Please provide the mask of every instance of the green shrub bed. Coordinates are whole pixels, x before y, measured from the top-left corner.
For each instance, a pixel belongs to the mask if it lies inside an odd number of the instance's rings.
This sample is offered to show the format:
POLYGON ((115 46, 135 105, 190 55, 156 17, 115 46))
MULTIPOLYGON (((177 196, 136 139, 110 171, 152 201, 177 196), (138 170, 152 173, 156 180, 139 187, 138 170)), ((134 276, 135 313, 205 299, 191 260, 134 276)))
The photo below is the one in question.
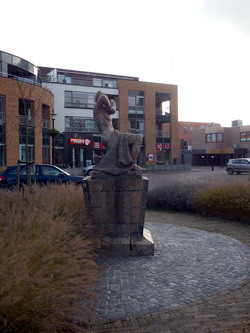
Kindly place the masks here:
POLYGON ((47 332, 86 332, 86 323, 75 319, 80 314, 82 319, 84 313, 91 316, 91 312, 80 303, 79 298, 89 301, 95 297, 90 288, 97 282, 98 269, 94 261, 96 240, 92 240, 90 224, 85 215, 82 190, 73 185, 42 187, 34 186, 23 191, 0 191, 0 282, 0 331, 8 333, 47 332))

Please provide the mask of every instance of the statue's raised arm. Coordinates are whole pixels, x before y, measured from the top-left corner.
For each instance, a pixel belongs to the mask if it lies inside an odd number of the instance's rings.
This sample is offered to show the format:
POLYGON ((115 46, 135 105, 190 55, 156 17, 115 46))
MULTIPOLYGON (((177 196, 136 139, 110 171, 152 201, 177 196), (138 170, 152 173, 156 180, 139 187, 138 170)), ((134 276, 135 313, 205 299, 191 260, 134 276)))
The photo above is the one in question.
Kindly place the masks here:
POLYGON ((106 95, 99 91, 96 95, 95 100, 96 103, 93 110, 94 120, 101 133, 101 141, 107 150, 105 155, 101 158, 95 154, 94 159, 96 165, 93 171, 98 171, 114 175, 119 175, 129 171, 142 171, 142 169, 136 164, 138 156, 140 152, 142 141, 142 137, 140 134, 122 133, 114 129, 112 122, 112 116, 110 116, 116 112, 116 105, 114 100, 110 100, 106 95))

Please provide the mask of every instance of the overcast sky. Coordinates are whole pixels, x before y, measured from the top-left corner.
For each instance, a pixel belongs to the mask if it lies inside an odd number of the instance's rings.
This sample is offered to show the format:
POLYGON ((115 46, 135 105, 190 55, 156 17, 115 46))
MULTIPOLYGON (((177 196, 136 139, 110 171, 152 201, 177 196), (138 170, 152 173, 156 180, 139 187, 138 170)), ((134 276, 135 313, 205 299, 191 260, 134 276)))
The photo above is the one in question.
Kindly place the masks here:
POLYGON ((250 125, 250 0, 70 0, 3 0, 1 4, 0 28, 1 32, 0 49, 21 57, 39 66, 44 66, 140 77, 141 81, 177 84, 179 88, 179 121, 190 121, 219 122, 223 126, 231 126, 231 120, 241 119, 244 125, 250 125))

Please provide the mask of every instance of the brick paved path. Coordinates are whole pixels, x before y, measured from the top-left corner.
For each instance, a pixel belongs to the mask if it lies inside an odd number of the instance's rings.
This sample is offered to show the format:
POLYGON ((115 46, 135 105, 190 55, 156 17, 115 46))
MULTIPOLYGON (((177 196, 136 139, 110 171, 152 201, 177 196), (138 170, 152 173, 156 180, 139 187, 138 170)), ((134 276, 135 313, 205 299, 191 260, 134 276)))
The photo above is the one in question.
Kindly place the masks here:
MULTIPOLYGON (((104 293, 107 305, 105 314, 107 318, 111 319, 104 324, 99 320, 99 324, 92 327, 88 332, 118 332, 122 333, 129 332, 148 333, 154 332, 158 333, 189 332, 250 332, 250 290, 249 275, 247 276, 247 255, 248 249, 241 242, 248 246, 250 245, 249 225, 199 217, 194 215, 174 213, 148 211, 146 215, 146 222, 158 222, 152 225, 152 229, 159 229, 159 223, 163 223, 161 230, 172 230, 172 246, 177 246, 173 242, 176 236, 177 227, 181 227, 183 242, 182 251, 192 252, 188 263, 192 272, 205 266, 209 267, 207 272, 199 271, 197 276, 191 275, 186 277, 186 283, 179 285, 178 274, 185 272, 185 262, 188 258, 188 255, 179 267, 182 270, 178 271, 172 283, 172 287, 168 290, 170 298, 164 296, 166 285, 162 292, 159 286, 163 277, 162 270, 151 262, 147 269, 153 266, 158 280, 147 288, 138 288, 144 280, 138 273, 141 266, 136 265, 135 270, 138 279, 131 291, 123 278, 127 293, 131 300, 133 293, 137 303, 133 311, 129 314, 129 319, 119 320, 114 320, 116 315, 124 318, 123 312, 118 310, 124 310, 125 304, 112 302, 112 297, 104 293), (188 243, 187 240, 193 237, 193 243, 198 243, 195 235, 203 238, 208 248, 208 254, 207 259, 203 251, 199 251, 199 257, 193 255, 198 251, 192 246, 192 241, 188 243), (146 292, 151 288, 158 293, 158 300, 156 296, 152 301, 152 294, 146 292), (191 299, 197 296, 197 289, 201 290, 198 299, 191 299), (225 242, 229 244, 228 251, 225 251, 225 242), (182 228, 184 227, 194 228, 197 230, 182 228), (223 275, 223 269, 228 271, 223 275), (173 303, 173 296, 177 303, 173 303), (175 305, 173 310, 170 304, 175 305), (221 254, 216 258, 216 253, 221 254), (216 251, 212 252, 216 245, 216 251), (141 300, 141 306, 137 307, 141 300), (220 234, 227 236, 223 238, 220 234), (185 233, 189 237, 184 237, 185 233), (222 255, 223 260, 219 260, 222 255), (230 266, 230 261, 234 264, 230 266), (144 300, 148 295, 148 300, 144 300), (142 306, 143 301, 146 305, 142 306)), ((112 293, 121 300, 126 298, 118 283, 114 280, 112 293)), ((107 268, 111 276, 122 279, 118 272, 122 271, 126 272, 126 267, 119 266, 115 275, 111 263, 107 268)), ((165 270, 167 279, 176 267, 171 266, 171 262, 163 262, 169 265, 165 270)), ((172 264, 181 258, 176 257, 172 264)), ((103 316, 102 308, 98 314, 103 316)), ((156 262, 162 262, 157 257, 156 262)), ((112 286, 112 280, 108 284, 112 286)), ((171 252, 170 247, 166 250, 171 252)), ((115 259, 114 263, 118 264, 115 259)), ((145 274, 145 270, 141 272, 145 274)))

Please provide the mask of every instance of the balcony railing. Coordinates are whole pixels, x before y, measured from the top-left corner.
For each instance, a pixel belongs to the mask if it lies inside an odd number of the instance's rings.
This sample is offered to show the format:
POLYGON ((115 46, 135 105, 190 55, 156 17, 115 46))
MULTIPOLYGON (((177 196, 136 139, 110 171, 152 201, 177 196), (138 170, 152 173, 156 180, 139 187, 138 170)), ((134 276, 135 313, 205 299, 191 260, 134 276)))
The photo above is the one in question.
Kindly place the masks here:
POLYGON ((66 107, 71 108, 88 108, 93 109, 94 105, 93 103, 89 103, 73 102, 65 102, 65 107, 68 108, 66 107))
POLYGON ((108 88, 118 88, 118 84, 117 80, 113 80, 98 78, 89 77, 81 78, 76 77, 72 76, 67 76, 63 77, 62 75, 51 75, 47 74, 49 75, 41 75, 40 78, 41 78, 43 82, 52 83, 58 83, 71 85, 90 86, 108 88))
POLYGON ((34 119, 33 117, 29 117, 29 119, 27 119, 27 116, 19 116, 19 125, 22 126, 26 126, 26 125, 30 126, 34 126, 34 119))
POLYGON ((50 121, 45 119, 43 119, 42 122, 42 127, 48 129, 50 129, 50 121))
POLYGON ((0 72, 0 77, 11 79, 27 83, 40 87, 50 92, 51 92, 51 90, 43 85, 42 83, 30 78, 21 77, 14 75, 8 73, 0 72))
POLYGON ((130 128, 128 130, 129 133, 138 134, 140 134, 144 136, 145 131, 140 129, 136 129, 130 128))

